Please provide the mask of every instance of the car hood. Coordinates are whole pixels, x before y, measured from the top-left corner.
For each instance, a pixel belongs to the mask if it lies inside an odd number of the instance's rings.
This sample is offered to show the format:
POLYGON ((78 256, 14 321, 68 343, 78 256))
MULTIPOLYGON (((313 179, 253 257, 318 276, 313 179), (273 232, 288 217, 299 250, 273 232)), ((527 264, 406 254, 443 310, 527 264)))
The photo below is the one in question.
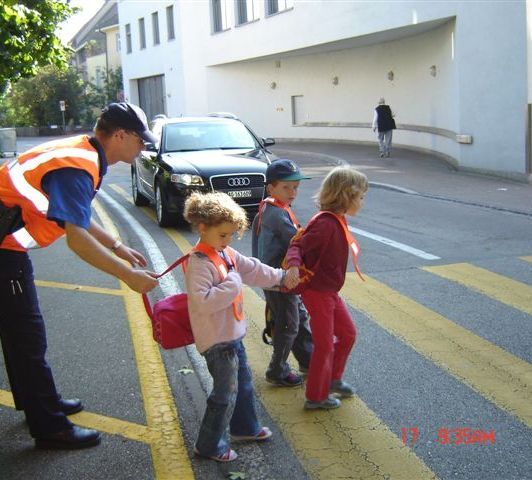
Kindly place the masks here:
POLYGON ((258 150, 245 151, 239 150, 213 150, 211 151, 185 152, 174 152, 161 154, 162 160, 177 172, 191 173, 195 172, 200 175, 207 177, 214 174, 235 173, 250 173, 255 172, 260 173, 264 173, 268 165, 268 159, 262 151, 258 150))

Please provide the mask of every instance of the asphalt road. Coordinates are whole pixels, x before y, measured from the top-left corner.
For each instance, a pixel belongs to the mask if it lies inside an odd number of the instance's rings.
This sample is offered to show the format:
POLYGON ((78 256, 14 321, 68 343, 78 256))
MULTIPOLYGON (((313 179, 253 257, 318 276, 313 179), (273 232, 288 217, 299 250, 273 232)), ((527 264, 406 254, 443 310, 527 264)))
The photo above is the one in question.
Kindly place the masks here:
MULTIPOLYGON (((182 478, 219 479, 234 471, 248 479, 408 479, 440 478, 444 480, 474 478, 490 480, 532 479, 532 186, 460 173, 434 158, 397 149, 392 159, 377 159, 373 148, 341 144, 301 142, 276 145, 275 153, 295 159, 313 180, 302 182, 295 209, 300 221, 306 222, 314 212, 312 197, 325 173, 334 165, 346 161, 365 171, 372 183, 362 210, 350 223, 362 249, 360 266, 367 279, 363 284, 350 270, 343 293, 357 325, 358 337, 345 377, 355 386, 358 395, 333 412, 303 412, 303 389, 275 389, 262 380, 270 352, 259 340, 263 320, 261 291, 248 289, 244 296, 250 325, 246 344, 260 401, 261 418, 275 431, 274 440, 262 445, 238 446, 239 460, 227 466, 193 458, 191 454, 210 382, 194 348, 163 351, 154 348, 138 296, 129 294, 117 281, 92 269, 69 252, 62 241, 46 250, 32 253, 49 335, 49 359, 63 396, 80 396, 86 405, 87 416, 74 416, 74 421, 99 428, 107 433, 100 447, 80 452, 35 452, 26 433, 22 417, 9 406, 9 387, 4 369, 0 368, 0 479, 44 478, 119 479, 182 478)), ((116 228, 125 242, 149 254, 155 270, 177 258, 197 237, 188 228, 162 230, 156 226, 151 209, 134 207, 130 201, 129 170, 125 164, 112 167, 104 183, 95 214, 109 229, 116 228)), ((151 298, 160 297, 184 285, 178 271, 151 298)), ((251 251, 249 233, 233 246, 248 255, 251 251)))

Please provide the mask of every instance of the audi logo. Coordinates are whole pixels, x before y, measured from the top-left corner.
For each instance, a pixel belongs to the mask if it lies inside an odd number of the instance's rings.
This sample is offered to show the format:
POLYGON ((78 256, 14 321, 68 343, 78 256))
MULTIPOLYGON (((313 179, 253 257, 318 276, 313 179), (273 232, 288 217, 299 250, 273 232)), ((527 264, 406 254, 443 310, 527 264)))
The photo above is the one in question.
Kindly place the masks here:
POLYGON ((228 186, 233 187, 242 187, 249 186, 250 184, 250 179, 247 177, 242 177, 238 178, 229 178, 227 182, 228 186))

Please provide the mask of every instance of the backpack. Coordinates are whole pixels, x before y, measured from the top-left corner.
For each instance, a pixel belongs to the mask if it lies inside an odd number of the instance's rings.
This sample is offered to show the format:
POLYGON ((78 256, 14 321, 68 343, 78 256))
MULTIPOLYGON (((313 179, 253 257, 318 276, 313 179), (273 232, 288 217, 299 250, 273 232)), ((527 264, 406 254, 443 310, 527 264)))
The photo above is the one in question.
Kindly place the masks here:
MULTIPOLYGON (((152 329, 153 339, 165 349, 170 349, 182 347, 194 343, 188 308, 188 299, 186 293, 180 293, 162 299, 155 303, 152 307, 146 294, 141 294, 146 311, 152 323, 152 329)), ((164 275, 189 258, 189 253, 180 258, 162 273, 156 276, 158 278, 164 275)))

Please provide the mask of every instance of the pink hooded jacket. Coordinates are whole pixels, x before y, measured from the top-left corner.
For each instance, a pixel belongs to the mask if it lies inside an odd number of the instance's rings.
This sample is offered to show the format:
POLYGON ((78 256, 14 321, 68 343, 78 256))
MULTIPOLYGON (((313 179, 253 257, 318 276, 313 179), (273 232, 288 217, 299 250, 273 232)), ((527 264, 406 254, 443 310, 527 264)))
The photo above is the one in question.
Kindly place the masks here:
POLYGON ((215 266, 204 254, 197 252, 190 255, 185 276, 186 290, 188 294, 188 306, 191 324, 197 350, 202 353, 214 345, 221 343, 240 339, 245 336, 247 323, 245 318, 238 322, 233 315, 232 302, 242 287, 242 283, 263 288, 269 288, 281 285, 284 275, 284 270, 273 268, 261 263, 257 258, 247 257, 233 250, 236 262, 237 271, 231 270, 223 281, 215 266))

